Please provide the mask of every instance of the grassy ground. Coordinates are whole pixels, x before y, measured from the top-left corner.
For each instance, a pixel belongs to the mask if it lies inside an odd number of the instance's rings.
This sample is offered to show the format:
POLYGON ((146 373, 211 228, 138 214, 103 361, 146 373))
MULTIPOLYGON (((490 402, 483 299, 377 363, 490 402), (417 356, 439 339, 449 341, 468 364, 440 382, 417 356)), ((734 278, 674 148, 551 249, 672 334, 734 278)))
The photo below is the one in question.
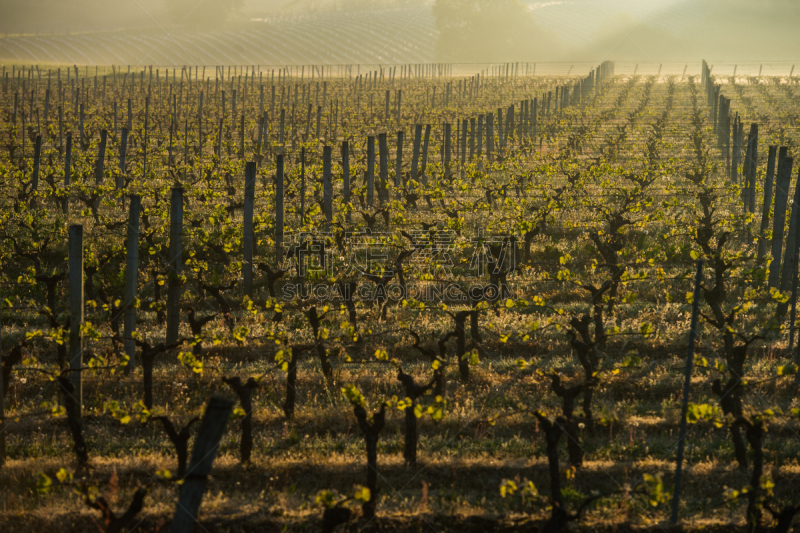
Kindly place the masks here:
MULTIPOLYGON (((541 408, 554 414, 559 408, 558 400, 549 390, 549 381, 529 368, 517 370, 516 358, 535 356, 537 368, 557 367, 567 376, 576 367, 565 342, 555 332, 533 346, 489 341, 468 385, 450 373, 448 414, 441 422, 421 418, 419 463, 415 468, 403 465, 402 412, 391 411, 379 444, 380 518, 367 529, 374 530, 522 530, 548 515, 546 498, 500 497, 502 481, 529 479, 546 495, 548 478, 543 439, 534 418, 521 409, 541 408)), ((356 383, 374 407, 380 398, 401 394, 394 372, 381 363, 359 364, 360 356, 369 357, 372 345, 350 354, 356 363, 336 365, 336 381, 329 390, 313 358, 301 365, 299 376, 299 409, 290 423, 279 409, 284 396, 283 374, 270 363, 275 347, 209 348, 203 375, 194 374, 166 361, 157 368, 155 404, 171 418, 184 421, 201 411, 207 393, 229 394, 218 375, 267 375, 254 394, 255 460, 248 466, 238 464, 237 422, 223 439, 201 514, 201 525, 212 531, 268 529, 295 531, 314 531, 321 512, 313 500, 319 489, 333 489, 345 494, 365 481, 366 469, 362 438, 350 409, 337 391, 342 384, 356 383)), ((124 426, 102 413, 92 398, 116 398, 130 406, 139 400, 141 376, 95 375, 85 382, 86 432, 92 458, 89 469, 76 472, 72 482, 58 483, 55 475, 62 466, 71 472, 71 441, 59 419, 22 419, 11 427, 8 465, 0 472, 3 521, 17 529, 88 530, 98 513, 83 506, 74 488, 86 484, 115 495, 122 510, 137 484, 150 488, 142 526, 146 530, 171 516, 178 487, 171 481, 158 478, 156 472, 176 469, 174 453, 159 424, 134 421, 124 426), (54 486, 46 495, 37 495, 37 480, 42 472, 52 477, 54 486), (118 489, 108 486, 116 476, 118 489)), ((574 508, 587 496, 640 485, 643 474, 661 474, 666 484, 671 483, 678 429, 684 323, 677 323, 654 339, 611 344, 606 351, 608 361, 618 361, 633 349, 641 353, 642 363, 604 381, 597 394, 597 409, 605 423, 581 434, 588 462, 565 485, 566 501, 574 508)), ((722 488, 747 486, 749 474, 735 469, 727 430, 702 421, 689 428, 682 514, 695 526, 742 522, 742 508, 727 509, 722 488)), ((799 483, 797 424, 785 423, 770 426, 766 447, 778 496, 791 500, 799 483)), ((582 526, 600 528, 623 524, 639 528, 663 523, 667 513, 664 505, 651 509, 639 500, 616 497, 590 508, 582 526)), ((384 335, 380 342, 424 381, 429 364, 410 349, 408 335, 384 335)), ((16 381, 10 391, 11 406, 21 409, 56 394, 52 383, 16 381)), ((788 385, 767 381, 753 395, 758 403, 793 405, 788 385)), ((752 379, 766 378, 785 358, 780 347, 753 368, 752 379)), ((692 400, 700 404, 710 393, 707 377, 696 375, 692 400)), ((445 321, 426 318, 429 332, 445 329, 445 321)), ((506 318, 488 316, 489 324, 506 318)))

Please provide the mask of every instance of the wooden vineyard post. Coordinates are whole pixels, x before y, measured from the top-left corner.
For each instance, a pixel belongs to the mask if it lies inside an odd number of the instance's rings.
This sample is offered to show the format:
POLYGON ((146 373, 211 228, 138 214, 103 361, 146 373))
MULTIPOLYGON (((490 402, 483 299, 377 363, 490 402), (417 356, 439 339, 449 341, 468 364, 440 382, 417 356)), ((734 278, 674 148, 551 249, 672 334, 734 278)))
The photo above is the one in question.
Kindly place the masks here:
POLYGON ((748 142, 750 146, 750 212, 755 214, 756 206, 756 179, 758 176, 758 124, 754 123, 750 127, 750 135, 748 138, 748 142))
MULTIPOLYGON (((791 287, 791 296, 790 298, 791 306, 789 326, 789 332, 790 332, 788 345, 791 353, 794 357, 794 342, 796 325, 796 310, 798 287, 798 270, 796 260, 791 271, 792 278, 791 287)), ((794 257, 797 257, 799 243, 796 240, 794 247, 794 257)), ((781 303, 778 308, 780 313, 781 307, 786 305, 781 303)))
POLYGON ((550 116, 551 105, 552 95, 552 91, 548 91, 547 94, 546 98, 546 102, 543 102, 545 109, 544 118, 549 118, 550 116))
MULTIPOLYGON (((800 205, 798 205, 798 197, 800 194, 800 188, 796 184, 791 212, 789 222, 789 230, 783 254, 784 256, 781 266, 781 274, 778 289, 782 292, 788 291, 791 283, 791 274, 792 270, 797 268, 795 260, 795 244, 798 239, 797 222, 800 217, 800 205)), ((790 180, 793 163, 793 157, 786 157, 784 161, 784 172, 790 180)))
POLYGON ((66 136, 66 143, 64 163, 64 182, 65 196, 63 200, 62 209, 63 213, 67 214, 69 209, 69 194, 68 192, 71 180, 71 166, 72 144, 72 133, 68 132, 66 136))
POLYGON ((678 518, 678 508, 680 496, 680 487, 687 423, 688 404, 695 342, 699 311, 700 289, 702 277, 703 260, 697 262, 696 276, 693 294, 693 303, 689 335, 681 413, 680 430, 676 462, 675 482, 673 499, 671 521, 676 525, 678 518))
POLYGON ((388 203, 388 148, 387 135, 385 132, 379 134, 379 180, 378 187, 379 205, 383 206, 384 204, 388 203))
POLYGON ((170 525, 170 532, 175 533, 189 533, 194 530, 199 510, 206 487, 206 483, 222 437, 227 423, 234 406, 234 402, 224 397, 215 395, 211 397, 207 406, 197 435, 194 442, 191 460, 182 484, 175 514, 170 525))
MULTIPOLYGON (((5 421, 4 402, 5 394, 2 376, 0 374, 0 468, 4 467, 6 460, 6 434, 5 421)), ((0 319, 0 369, 4 368, 3 363, 2 338, 2 322, 0 319)))
MULTIPOLYGON (((744 131, 743 121, 739 117, 737 126, 734 133, 736 140, 737 162, 741 165, 743 161, 743 155, 742 153, 744 140, 744 136, 743 129, 744 131)), ((744 175, 745 170, 743 167, 742 172, 744 175)), ((737 177, 737 184, 738 182, 738 175, 737 177)))
POLYGON ((725 108, 723 116, 721 118, 723 130, 723 145, 725 156, 726 166, 726 170, 729 180, 732 175, 731 162, 731 127, 730 104, 730 100, 726 98, 725 101, 725 108))
POLYGON ((309 103, 308 106, 307 111, 306 124, 305 135, 304 140, 308 140, 310 133, 311 116, 313 107, 311 103, 309 103))
POLYGON ((451 126, 452 126, 449 122, 444 125, 444 147, 443 153, 444 173, 445 177, 450 177, 451 173, 450 167, 451 165, 451 126))
POLYGON ((737 184, 739 180, 738 170, 739 164, 740 148, 738 132, 739 130, 739 118, 736 116, 733 123, 733 134, 732 143, 733 147, 731 155, 731 167, 730 178, 734 184, 737 184))
POLYGON ((350 176, 349 153, 349 145, 348 141, 343 141, 341 147, 342 166, 343 186, 343 194, 345 206, 345 220, 348 224, 351 221, 350 204, 351 193, 350 188, 350 176))
MULTIPOLYGON (((483 152, 483 143, 484 135, 483 133, 484 115, 479 115, 477 122, 477 134, 476 132, 477 146, 476 153, 479 161, 482 156, 483 152)), ((480 160, 478 164, 481 164, 480 160)))
POLYGON ((766 253, 766 232, 769 227, 770 210, 773 197, 773 185, 777 150, 777 146, 772 145, 768 149, 768 156, 767 173, 764 188, 764 198, 762 206, 762 216, 758 241, 757 262, 761 264, 766 253))
POLYGON ((300 186, 300 223, 302 227, 305 223, 305 199, 306 195, 305 178, 305 148, 304 145, 301 149, 301 172, 300 179, 301 177, 300 186))
MULTIPOLYGON (((198 123, 197 127, 198 131, 198 139, 199 147, 202 154, 203 140, 203 127, 202 129, 203 121, 204 93, 202 90, 199 95, 198 112, 198 123)), ((262 88, 262 103, 261 108, 263 113, 263 85, 262 88)))
POLYGON ((128 134, 128 128, 122 128, 121 133, 119 153, 119 173, 115 185, 118 190, 124 187, 124 181, 126 170, 126 158, 128 134))
POLYGON ((259 155, 263 154, 264 148, 264 144, 268 134, 268 117, 266 112, 263 112, 260 117, 258 137, 257 146, 257 152, 259 155))
POLYGON ((461 132, 460 145, 460 178, 463 179, 465 175, 466 159, 467 145, 467 141, 468 119, 463 119, 462 124, 461 132))
POLYGON ((215 169, 219 169, 221 165, 222 161, 222 156, 223 152, 222 149, 223 137, 224 119, 220 117, 219 122, 216 156, 215 169))
POLYGON ((375 155, 374 136, 368 136, 367 143, 367 204, 369 207, 373 207, 374 195, 374 177, 375 155))
MULTIPOLYGON (((794 353, 794 344, 796 313, 796 309, 798 286, 798 270, 797 261, 800 250, 800 226, 800 216, 796 216, 794 204, 793 206, 790 233, 790 237, 787 241, 787 253, 790 254, 791 259, 787 259, 783 269, 789 269, 791 277, 791 300, 790 329, 789 346, 790 350, 794 353)), ((800 187, 796 187, 796 190, 794 202, 797 203, 800 192, 800 187)), ((785 312, 785 304, 780 303, 778 314, 785 312)), ((783 291, 783 282, 781 289, 783 291)))
POLYGON ((473 118, 469 119, 470 123, 469 152, 469 158, 470 162, 473 161, 475 154, 476 127, 476 120, 473 116, 473 118))
POLYGON ((238 156, 241 160, 245 158, 245 116, 243 112, 240 119, 240 144, 238 156))
POLYGON ((143 152, 143 171, 142 176, 145 181, 147 178, 147 152, 148 142, 149 120, 149 114, 150 98, 148 95, 145 100, 145 127, 144 131, 143 152))
POLYGON ((275 233, 274 237, 275 245, 275 258, 276 266, 280 269, 282 256, 282 247, 284 224, 284 158, 284 154, 281 153, 276 156, 276 186, 275 209, 275 233))
POLYGON ((58 106, 59 124, 59 153, 63 153, 64 143, 64 138, 63 134, 64 128, 64 114, 62 106, 58 106))
MULTIPOLYGON (((400 129, 397 133, 397 147, 396 151, 395 172, 395 176, 394 185, 398 190, 402 183, 403 146, 404 136, 404 132, 400 129)), ((399 199, 399 192, 396 193, 399 199)))
POLYGON ((396 112, 397 116, 396 121, 397 119, 397 124, 400 125, 402 116, 401 112, 402 106, 402 90, 398 88, 397 93, 397 108, 396 112))
POLYGON ((420 179, 422 184, 425 185, 427 184, 427 180, 425 174, 427 167, 428 151, 430 140, 431 129, 431 125, 427 124, 425 130, 425 134, 422 149, 421 160, 421 164, 419 172, 421 176, 420 179))
POLYGON ((505 147, 505 137, 504 135, 505 131, 503 117, 503 112, 502 108, 497 108, 497 118, 498 140, 498 147, 502 157, 505 147))
POLYGON ((415 131, 412 152, 412 157, 410 175, 411 180, 417 181, 418 175, 419 162, 422 138, 422 125, 418 123, 415 127, 415 131))
POLYGON ((136 329, 137 311, 135 303, 137 296, 138 268, 139 228, 141 204, 141 197, 137 195, 130 195, 130 211, 128 224, 126 263, 124 289, 124 339, 125 351, 129 358, 125 373, 129 373, 137 367, 135 342, 132 336, 136 329))
POLYGON ((780 270, 783 246, 783 242, 785 223, 786 208, 788 200, 788 191, 790 186, 791 170, 784 172, 785 161, 787 152, 787 147, 781 147, 778 156, 778 165, 777 178, 775 190, 775 198, 773 220, 773 227, 771 249, 772 262, 770 264, 768 282, 768 288, 777 288, 780 280, 780 270))
POLYGON ((84 319, 84 264, 83 241, 83 225, 71 225, 69 229, 69 252, 68 267, 69 271, 70 315, 69 366, 70 371, 69 381, 73 384, 74 390, 73 394, 79 413, 82 405, 81 367, 82 363, 83 338, 81 329, 84 319))
MULTIPOLYGON (((84 109, 84 104, 80 102, 79 107, 79 137, 80 135, 79 143, 80 149, 84 151, 84 143, 86 143, 86 138, 84 126, 84 120, 85 116, 84 109)), ((25 117, 23 113, 23 127, 24 125, 24 119, 25 117)), ((23 136, 23 144, 25 138, 23 136)), ((24 150, 24 143, 23 148, 24 150)))
POLYGON ((515 118, 515 107, 513 104, 507 109, 505 132, 504 137, 504 148, 506 144, 511 142, 511 140, 515 135, 515 118))
POLYGON ((38 188, 40 169, 41 152, 42 140, 41 135, 37 135, 35 139, 34 153, 33 168, 33 172, 31 180, 31 184, 32 192, 38 191, 38 188))
POLYGON ((231 131, 232 137, 236 127, 236 123, 237 99, 236 101, 237 91, 232 89, 231 100, 231 116, 230 114, 231 122, 231 131))
POLYGON ((751 126, 747 143, 744 167, 745 181, 745 208, 748 212, 753 213, 755 209, 755 181, 757 169, 757 164, 758 158, 757 154, 758 136, 758 125, 754 122, 751 126))
POLYGON ((491 162, 494 147, 494 143, 493 122, 494 117, 492 113, 488 113, 486 116, 486 143, 487 161, 491 162))
POLYGON ((749 137, 746 144, 741 136, 739 140, 740 152, 742 147, 744 148, 744 157, 742 161, 742 192, 741 196, 745 212, 749 212, 750 200, 750 177, 749 172, 751 143, 749 137))
POLYGON ((103 181, 105 162, 105 155, 107 139, 107 129, 102 129, 100 143, 98 150, 98 154, 95 166, 95 185, 100 186, 103 181))
POLYGON ((324 213, 326 220, 326 231, 330 231, 331 224, 333 220, 333 200, 332 181, 331 154, 332 150, 331 146, 323 146, 323 199, 324 213))
POLYGON ((282 108, 280 115, 279 136, 278 141, 280 146, 283 146, 285 139, 285 108, 282 108))
POLYGON ((247 162, 245 172, 245 182, 243 216, 243 255, 242 272, 244 292, 249 298, 253 298, 253 259, 254 237, 253 221, 254 211, 254 197, 256 174, 256 162, 247 162))
POLYGON ((183 220, 183 188, 179 186, 171 188, 170 216, 170 236, 168 258, 167 318, 166 344, 175 343, 178 339, 181 319, 180 308, 180 302, 182 290, 181 272, 183 263, 182 259, 183 251, 182 242, 183 220))

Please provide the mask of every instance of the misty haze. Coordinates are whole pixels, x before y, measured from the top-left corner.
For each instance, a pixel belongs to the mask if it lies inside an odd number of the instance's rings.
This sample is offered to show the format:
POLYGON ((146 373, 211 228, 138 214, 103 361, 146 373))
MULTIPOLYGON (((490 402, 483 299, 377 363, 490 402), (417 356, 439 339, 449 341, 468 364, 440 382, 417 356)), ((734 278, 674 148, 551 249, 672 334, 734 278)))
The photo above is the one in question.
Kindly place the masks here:
POLYGON ((472 63, 512 61, 600 61, 608 51, 613 59, 646 62, 696 61, 697 56, 720 61, 789 61, 795 59, 800 42, 796 28, 800 18, 800 4, 789 0, 750 2, 742 0, 564 0, 542 1, 492 0, 228 0, 197 2, 190 0, 84 0, 65 2, 46 0, 2 0, 0 59, 7 62, 65 63, 226 64, 309 64, 449 62, 472 63))

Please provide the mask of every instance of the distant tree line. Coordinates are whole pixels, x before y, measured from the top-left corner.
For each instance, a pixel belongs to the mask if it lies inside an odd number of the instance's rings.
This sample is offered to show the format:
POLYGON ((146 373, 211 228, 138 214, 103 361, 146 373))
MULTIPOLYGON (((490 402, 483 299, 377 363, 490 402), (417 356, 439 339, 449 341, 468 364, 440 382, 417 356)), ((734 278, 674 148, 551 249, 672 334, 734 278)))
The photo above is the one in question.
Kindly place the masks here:
MULTIPOLYGON (((562 61, 566 60, 601 61, 609 57, 619 60, 696 60, 699 56, 741 60, 794 59, 800 46, 800 35, 794 27, 800 18, 800 1, 794 0, 696 0, 663 6, 663 11, 670 11, 670 19, 683 22, 679 27, 665 27, 657 24, 659 9, 640 20, 620 14, 615 19, 601 20, 597 32, 586 36, 582 43, 573 42, 549 29, 537 19, 528 6, 538 2, 515 0, 435 0, 433 11, 439 33, 435 60, 445 62, 465 62, 562 61)), ((582 3, 596 8, 594 0, 572 0, 573 8, 580 11, 582 3)))
POLYGON ((183 27, 215 27, 235 17, 244 6, 244 0, 159 0, 139 0, 132 2, 120 0, 2 0, 2 10, 3 16, 0 20, 0 29, 6 33, 29 32, 33 31, 48 32, 81 31, 107 29, 157 27, 168 28, 179 24, 183 27))
POLYGON ((440 35, 437 44, 437 59, 441 61, 475 62, 510 61, 525 61, 541 55, 542 47, 553 37, 537 25, 527 6, 519 0, 436 0, 433 10, 440 35))

